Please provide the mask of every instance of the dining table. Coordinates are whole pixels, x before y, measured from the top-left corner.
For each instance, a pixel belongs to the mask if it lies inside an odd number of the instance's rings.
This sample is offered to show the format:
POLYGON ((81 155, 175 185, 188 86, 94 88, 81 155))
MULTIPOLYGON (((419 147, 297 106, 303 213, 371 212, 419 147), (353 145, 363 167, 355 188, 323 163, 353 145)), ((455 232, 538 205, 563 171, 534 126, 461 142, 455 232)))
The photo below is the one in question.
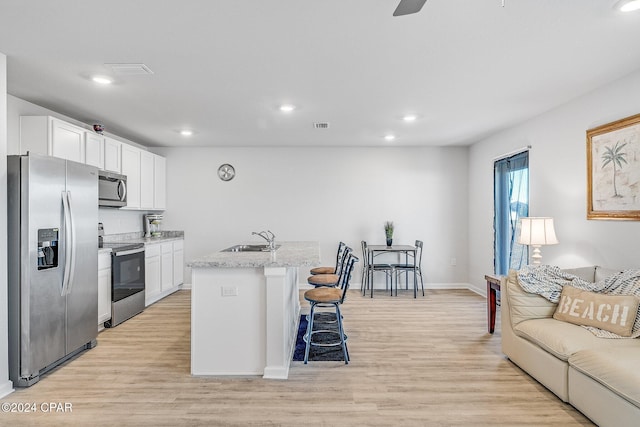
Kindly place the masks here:
MULTIPOLYGON (((370 258, 370 265, 374 264, 375 257, 387 253, 394 253, 402 255, 403 253, 405 256, 405 264, 409 264, 409 257, 412 257, 414 261, 414 275, 413 273, 414 281, 414 298, 417 298, 417 276, 416 271, 418 267, 415 262, 416 258, 416 253, 417 247, 413 245, 394 245, 390 246, 384 245, 368 245, 368 247, 370 258)), ((373 296, 373 269, 368 273, 370 274, 371 292, 371 296, 373 296)), ((408 282, 408 272, 406 272, 405 277, 408 282)), ((393 292, 393 281, 392 279, 391 289, 393 292)), ((396 296, 397 294, 397 282, 396 284, 396 296)))

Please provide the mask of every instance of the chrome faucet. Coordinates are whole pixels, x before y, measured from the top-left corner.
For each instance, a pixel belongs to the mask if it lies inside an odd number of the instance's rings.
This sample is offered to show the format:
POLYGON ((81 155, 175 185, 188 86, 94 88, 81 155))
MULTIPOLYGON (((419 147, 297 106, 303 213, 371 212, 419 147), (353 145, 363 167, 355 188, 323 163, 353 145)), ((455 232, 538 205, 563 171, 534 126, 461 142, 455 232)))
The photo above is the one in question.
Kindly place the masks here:
POLYGON ((269 230, 265 231, 257 232, 252 232, 252 235, 256 235, 261 237, 267 241, 269 246, 270 251, 271 250, 275 250, 276 249, 275 240, 275 235, 269 230))

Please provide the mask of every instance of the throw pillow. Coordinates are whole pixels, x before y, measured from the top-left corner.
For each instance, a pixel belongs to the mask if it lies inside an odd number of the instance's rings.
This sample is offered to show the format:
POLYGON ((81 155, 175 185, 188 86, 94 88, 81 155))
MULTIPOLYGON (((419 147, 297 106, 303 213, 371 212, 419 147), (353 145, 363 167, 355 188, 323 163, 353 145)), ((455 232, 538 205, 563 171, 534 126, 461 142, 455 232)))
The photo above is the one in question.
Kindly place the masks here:
POLYGON ((624 337, 630 337, 640 303, 640 299, 632 295, 606 295, 582 290, 569 286, 564 286, 561 294, 559 303, 553 316, 555 319, 579 325, 590 326, 609 331, 624 337))

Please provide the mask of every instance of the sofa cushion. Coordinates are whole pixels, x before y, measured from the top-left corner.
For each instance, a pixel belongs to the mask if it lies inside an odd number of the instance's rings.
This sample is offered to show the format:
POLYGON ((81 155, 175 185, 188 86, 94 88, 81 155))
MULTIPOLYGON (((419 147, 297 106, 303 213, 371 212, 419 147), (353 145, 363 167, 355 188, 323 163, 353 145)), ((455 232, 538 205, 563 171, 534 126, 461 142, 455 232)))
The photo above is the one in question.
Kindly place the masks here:
POLYGON ((612 347, 603 349, 579 351, 568 359, 569 364, 577 370, 588 376, 640 408, 640 370, 638 366, 640 359, 640 341, 634 340, 636 345, 631 347, 624 348, 612 347))
POLYGON ((621 270, 617 269, 604 268, 604 267, 597 266, 595 270, 594 280, 592 281, 597 282, 598 282, 603 280, 613 275, 621 272, 621 270))
POLYGON ((516 325, 526 320, 552 317, 557 304, 551 302, 539 295, 527 292, 518 284, 517 275, 517 271, 511 269, 506 284, 509 288, 507 293, 509 300, 509 307, 512 325, 516 325))
POLYGON ((514 327, 514 331, 517 335, 534 343, 561 360, 566 361, 571 356, 579 351, 588 349, 638 347, 639 341, 634 339, 622 340, 614 340, 603 338, 598 338, 586 329, 576 325, 551 318, 544 318, 542 319, 533 319, 524 321, 518 324, 514 327))
POLYGON ((569 286, 564 286, 561 294, 559 303, 552 318, 579 325, 592 326, 609 331, 624 337, 630 337, 640 301, 635 295, 608 295, 583 290, 569 286))
POLYGON ((588 267, 583 267, 568 269, 561 269, 565 272, 576 276, 588 282, 595 282, 595 275, 596 269, 602 267, 590 266, 588 267))

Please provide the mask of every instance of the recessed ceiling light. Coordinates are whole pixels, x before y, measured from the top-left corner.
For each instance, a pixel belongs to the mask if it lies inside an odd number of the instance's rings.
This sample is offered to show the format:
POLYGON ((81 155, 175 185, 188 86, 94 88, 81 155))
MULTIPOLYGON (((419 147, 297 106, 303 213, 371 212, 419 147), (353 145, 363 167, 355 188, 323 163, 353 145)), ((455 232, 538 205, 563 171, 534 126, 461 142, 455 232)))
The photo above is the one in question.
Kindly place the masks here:
POLYGON ((617 9, 623 12, 628 12, 635 11, 640 9, 640 0, 622 0, 624 1, 619 1, 616 5, 617 9))
POLYGON ((392 134, 388 134, 384 136, 384 139, 387 141, 391 141, 395 140, 396 136, 392 134))
POLYGON ((185 137, 192 136, 194 132, 192 130, 186 129, 184 129, 180 131, 180 134, 185 137))
POLYGON ((291 112, 297 108, 293 105, 289 104, 284 104, 279 107, 280 111, 284 112, 286 113, 291 112))
POLYGON ((106 85, 110 84, 114 81, 113 80, 107 77, 103 76, 93 76, 92 79, 94 82, 99 84, 106 85))
POLYGON ((417 119, 417 115, 413 114, 408 114, 403 117, 403 121, 408 122, 413 122, 417 119))

